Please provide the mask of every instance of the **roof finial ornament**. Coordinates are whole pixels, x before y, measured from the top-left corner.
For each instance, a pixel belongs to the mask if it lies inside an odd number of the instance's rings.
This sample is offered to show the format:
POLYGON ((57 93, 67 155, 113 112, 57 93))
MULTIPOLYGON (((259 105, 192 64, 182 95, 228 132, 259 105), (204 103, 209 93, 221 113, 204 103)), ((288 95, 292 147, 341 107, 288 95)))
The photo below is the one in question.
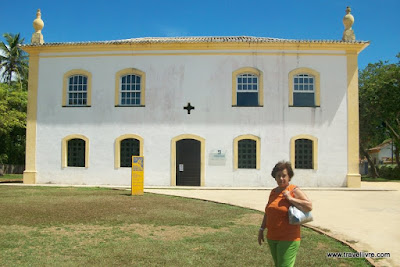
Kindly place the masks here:
POLYGON ((44 23, 41 18, 41 13, 40 9, 38 9, 36 14, 36 18, 33 22, 33 26, 35 30, 35 33, 33 33, 31 41, 31 44, 43 44, 44 42, 43 36, 41 32, 44 26, 44 23))
POLYGON ((342 41, 355 41, 355 35, 353 29, 351 28, 354 23, 354 18, 352 14, 350 13, 352 8, 348 7, 346 9, 346 14, 343 19, 343 22, 345 29, 343 33, 342 41))

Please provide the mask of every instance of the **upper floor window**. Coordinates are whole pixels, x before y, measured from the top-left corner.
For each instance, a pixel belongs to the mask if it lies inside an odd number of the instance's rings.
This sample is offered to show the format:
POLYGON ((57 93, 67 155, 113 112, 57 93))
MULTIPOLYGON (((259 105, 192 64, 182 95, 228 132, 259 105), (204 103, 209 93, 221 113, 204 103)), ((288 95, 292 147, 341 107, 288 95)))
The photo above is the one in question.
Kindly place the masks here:
POLYGON ((320 77, 319 73, 311 69, 305 68, 299 68, 294 70, 289 73, 289 106, 304 107, 320 107, 320 77))
POLYGON ((314 76, 307 74, 297 74, 299 75, 295 75, 293 79, 294 79, 293 84, 294 84, 293 91, 293 105, 296 106, 315 106, 315 90, 314 92, 315 84, 314 82, 315 80, 314 76))
POLYGON ((116 73, 115 104, 115 106, 144 106, 145 98, 145 73, 136 69, 131 68, 125 69, 120 71, 116 73))
POLYGON ((141 95, 141 77, 136 75, 126 75, 121 77, 120 99, 120 105, 129 105, 136 106, 142 104, 140 103, 141 95))
POLYGON ((242 68, 233 72, 232 79, 232 106, 263 106, 263 89, 262 72, 255 68, 245 67, 247 68, 242 68))
POLYGON ((245 73, 247 74, 241 74, 237 76, 237 105, 240 106, 257 106, 258 104, 258 77, 255 75, 245 73))
POLYGON ((91 106, 91 73, 84 70, 72 70, 64 74, 62 106, 91 106))
POLYGON ((74 75, 69 77, 67 96, 68 102, 67 100, 67 105, 70 106, 83 106, 87 105, 87 77, 82 75, 74 75))

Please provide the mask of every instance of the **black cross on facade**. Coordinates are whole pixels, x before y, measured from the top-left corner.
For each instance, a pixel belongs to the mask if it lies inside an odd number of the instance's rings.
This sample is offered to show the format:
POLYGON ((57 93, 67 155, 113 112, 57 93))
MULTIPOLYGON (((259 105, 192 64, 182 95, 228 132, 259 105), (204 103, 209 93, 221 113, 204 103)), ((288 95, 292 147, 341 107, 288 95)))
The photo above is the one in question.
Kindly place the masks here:
POLYGON ((193 108, 194 109, 196 108, 193 106, 191 106, 190 102, 189 102, 186 107, 182 108, 185 109, 189 112, 187 113, 190 114, 190 112, 193 108))

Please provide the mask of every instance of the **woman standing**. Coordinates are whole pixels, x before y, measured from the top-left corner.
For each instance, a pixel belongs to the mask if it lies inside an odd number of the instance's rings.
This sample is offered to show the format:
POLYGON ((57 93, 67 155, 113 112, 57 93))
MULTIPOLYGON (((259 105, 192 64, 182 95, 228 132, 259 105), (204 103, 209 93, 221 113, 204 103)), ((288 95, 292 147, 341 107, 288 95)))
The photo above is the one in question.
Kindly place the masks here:
POLYGON ((272 171, 271 175, 277 182, 278 186, 271 191, 267 205, 266 205, 264 217, 258 234, 258 243, 261 245, 264 240, 264 229, 267 228, 267 240, 276 267, 287 266, 294 266, 297 252, 300 245, 300 225, 293 225, 289 224, 288 214, 288 210, 291 205, 293 205, 304 212, 312 211, 312 203, 304 193, 295 185, 289 184, 294 174, 290 162, 281 161, 276 164, 272 171))

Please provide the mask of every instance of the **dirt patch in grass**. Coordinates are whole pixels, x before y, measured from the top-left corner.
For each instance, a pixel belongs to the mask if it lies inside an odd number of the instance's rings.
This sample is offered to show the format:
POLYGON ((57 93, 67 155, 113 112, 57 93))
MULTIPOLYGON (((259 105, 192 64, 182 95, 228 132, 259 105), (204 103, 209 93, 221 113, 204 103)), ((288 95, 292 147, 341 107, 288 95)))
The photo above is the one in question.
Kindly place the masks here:
POLYGON ((99 189, 65 188, 24 188, 0 186, 0 196, 2 200, 0 207, 0 214, 2 214, 2 225, 11 225, 15 224, 29 226, 59 226, 75 224, 113 225, 136 224, 163 225, 180 225, 219 228, 232 224, 233 220, 246 213, 244 209, 229 207, 205 201, 198 201, 186 199, 148 194, 138 197, 133 197, 122 191, 99 189))
POLYGON ((330 247, 325 243, 319 242, 316 244, 316 249, 319 250, 325 250, 330 247))
POLYGON ((259 213, 261 214, 247 214, 243 215, 238 219, 235 220, 234 223, 240 225, 252 226, 254 225, 256 226, 261 224, 263 218, 263 214, 259 213))
POLYGON ((66 225, 62 227, 52 226, 54 227, 44 227, 15 226, 0 226, 0 232, 18 233, 22 235, 27 235, 36 232, 36 234, 41 236, 52 235, 57 236, 57 239, 85 236, 89 237, 92 236, 100 235, 104 238, 112 235, 118 232, 128 235, 136 234, 143 238, 148 238, 156 240, 173 241, 181 240, 187 237, 199 237, 205 234, 210 234, 220 232, 228 232, 230 228, 221 228, 217 229, 209 227, 183 226, 157 226, 142 224, 128 224, 130 225, 116 226, 86 225, 66 225))
POLYGON ((8 226, 0 225, 0 233, 3 232, 15 232, 19 233, 24 234, 28 233, 36 229, 37 228, 27 226, 15 225, 8 226))
POLYGON ((110 231, 114 228, 110 227, 95 225, 67 225, 63 227, 52 227, 44 228, 40 230, 39 231, 44 234, 56 234, 62 236, 75 236, 87 234, 85 235, 91 235, 96 234, 102 231, 110 231))
POLYGON ((182 226, 156 226, 137 224, 132 224, 132 225, 121 227, 121 230, 135 233, 139 235, 144 238, 149 238, 158 240, 171 241, 175 241, 183 239, 187 237, 198 237, 207 234, 219 232, 226 232, 230 230, 227 228, 221 228, 217 229, 209 227, 182 226))

